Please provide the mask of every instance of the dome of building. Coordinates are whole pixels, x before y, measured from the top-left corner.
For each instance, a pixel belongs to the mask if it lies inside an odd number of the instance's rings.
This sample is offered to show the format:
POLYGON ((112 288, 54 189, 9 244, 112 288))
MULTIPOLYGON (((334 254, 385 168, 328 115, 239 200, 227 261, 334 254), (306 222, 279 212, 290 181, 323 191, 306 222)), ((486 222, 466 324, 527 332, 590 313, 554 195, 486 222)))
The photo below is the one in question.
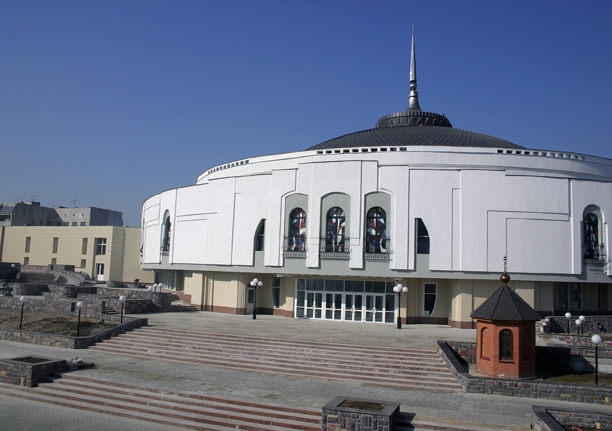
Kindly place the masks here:
MULTIPOLYGON (((427 125, 419 126, 399 125, 390 127, 378 127, 344 135, 324 142, 307 149, 310 150, 318 150, 340 148, 389 146, 441 146, 464 147, 477 147, 523 149, 523 147, 502 139, 487 135, 450 127, 427 125)), ((410 117, 398 117, 402 120, 410 117)), ((394 121, 397 117, 388 120, 394 121)))
POLYGON ((419 104, 416 80, 416 63, 414 43, 413 37, 411 61, 409 105, 405 111, 386 115, 379 120, 375 128, 348 134, 329 140, 309 148, 307 150, 317 150, 358 147, 401 146, 437 146, 524 149, 524 147, 512 143, 508 141, 491 136, 454 128, 445 115, 422 111, 419 104))

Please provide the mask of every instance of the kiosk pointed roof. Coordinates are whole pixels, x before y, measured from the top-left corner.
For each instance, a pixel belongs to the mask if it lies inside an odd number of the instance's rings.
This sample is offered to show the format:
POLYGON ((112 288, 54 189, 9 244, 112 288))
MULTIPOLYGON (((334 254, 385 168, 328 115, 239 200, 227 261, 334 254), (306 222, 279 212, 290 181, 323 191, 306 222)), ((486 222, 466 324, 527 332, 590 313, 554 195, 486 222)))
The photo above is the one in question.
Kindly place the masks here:
POLYGON ((523 299, 506 284, 510 278, 505 271, 501 278, 504 284, 495 292, 482 304, 472 312, 471 317, 475 319, 498 321, 533 321, 540 320, 541 316, 523 299))

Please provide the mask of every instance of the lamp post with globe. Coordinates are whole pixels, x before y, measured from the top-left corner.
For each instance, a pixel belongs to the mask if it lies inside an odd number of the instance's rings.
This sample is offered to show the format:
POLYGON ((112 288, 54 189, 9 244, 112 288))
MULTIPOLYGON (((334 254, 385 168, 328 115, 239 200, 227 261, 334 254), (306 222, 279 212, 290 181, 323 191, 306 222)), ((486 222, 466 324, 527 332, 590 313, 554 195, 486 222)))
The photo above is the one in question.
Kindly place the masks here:
POLYGON ((398 312, 397 321, 397 329, 401 329, 402 325, 401 320, 401 307, 400 300, 401 296, 405 296, 407 294, 408 288, 398 283, 397 285, 393 287, 393 291, 398 294, 397 295, 398 312))

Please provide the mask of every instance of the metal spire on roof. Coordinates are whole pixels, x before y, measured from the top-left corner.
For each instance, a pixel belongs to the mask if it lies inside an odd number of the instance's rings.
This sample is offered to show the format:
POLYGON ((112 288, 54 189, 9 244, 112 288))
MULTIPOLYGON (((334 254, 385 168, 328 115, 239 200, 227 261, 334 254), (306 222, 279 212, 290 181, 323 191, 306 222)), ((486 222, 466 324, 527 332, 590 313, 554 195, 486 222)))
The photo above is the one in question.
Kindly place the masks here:
POLYGON ((416 80, 417 82, 416 67, 415 47, 414 32, 414 26, 413 24, 412 38, 411 53, 410 76, 410 90, 409 103, 407 111, 421 111, 418 100, 418 92, 416 91, 417 87, 416 80))

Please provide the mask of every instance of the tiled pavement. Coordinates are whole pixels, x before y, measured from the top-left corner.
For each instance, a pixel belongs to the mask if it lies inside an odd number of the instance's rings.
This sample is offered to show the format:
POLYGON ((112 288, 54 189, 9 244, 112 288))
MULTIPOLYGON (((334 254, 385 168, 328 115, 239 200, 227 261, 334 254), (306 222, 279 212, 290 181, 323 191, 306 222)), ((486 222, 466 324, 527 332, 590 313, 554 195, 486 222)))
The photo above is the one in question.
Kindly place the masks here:
MULTIPOLYGON (((338 395, 400 402, 402 411, 415 413, 417 419, 511 429, 529 430, 532 404, 566 406, 576 405, 582 409, 595 408, 589 405, 462 393, 452 393, 409 390, 348 382, 329 381, 321 379, 275 375, 148 359, 140 359, 90 350, 70 350, 0 341, 0 357, 5 358, 32 354, 56 358, 79 357, 97 364, 96 368, 77 371, 80 375, 170 390, 205 393, 222 397, 246 399, 300 407, 319 408, 338 395)), ((435 325, 405 325, 400 331, 393 325, 298 320, 260 314, 255 322, 250 316, 234 316, 222 314, 197 312, 193 313, 172 313, 147 315, 150 325, 207 332, 250 335, 271 338, 333 342, 362 345, 374 349, 378 346, 407 347, 414 349, 434 349, 437 340, 474 340, 475 330, 461 330, 435 325)), ((0 396, 0 430, 100 430, 119 429, 128 431, 145 430, 168 430, 172 428, 148 424, 13 399, 0 396)), ((612 412, 612 408, 602 408, 612 412)))

